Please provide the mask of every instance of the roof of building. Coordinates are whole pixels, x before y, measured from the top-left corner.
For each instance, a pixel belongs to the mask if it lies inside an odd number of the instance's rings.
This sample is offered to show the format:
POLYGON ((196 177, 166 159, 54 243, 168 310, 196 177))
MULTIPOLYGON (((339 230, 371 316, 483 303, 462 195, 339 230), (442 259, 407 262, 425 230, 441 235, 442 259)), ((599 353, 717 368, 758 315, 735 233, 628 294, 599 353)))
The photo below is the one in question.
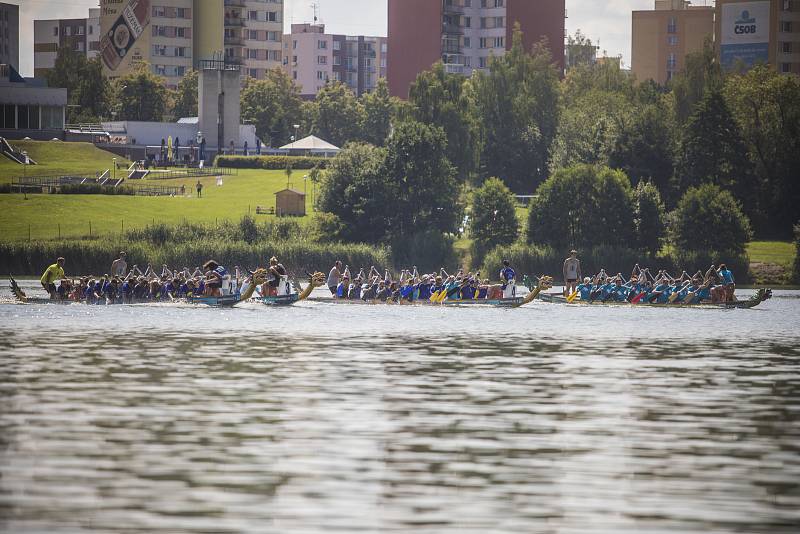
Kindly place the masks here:
POLYGON ((199 117, 182 117, 184 118, 180 118, 177 122, 179 124, 199 124, 199 117))
POLYGON ((310 136, 295 142, 279 147, 283 150, 300 150, 323 151, 338 151, 340 148, 324 140, 310 134, 310 136))
POLYGON ((21 77, 12 66, 3 64, 0 68, 0 104, 15 105, 67 106, 67 88, 53 88, 47 87, 40 82, 21 77))
POLYGON ((303 192, 295 189, 289 188, 287 188, 282 190, 275 193, 275 195, 286 192, 291 192, 298 195, 302 196, 306 196, 306 193, 303 192))

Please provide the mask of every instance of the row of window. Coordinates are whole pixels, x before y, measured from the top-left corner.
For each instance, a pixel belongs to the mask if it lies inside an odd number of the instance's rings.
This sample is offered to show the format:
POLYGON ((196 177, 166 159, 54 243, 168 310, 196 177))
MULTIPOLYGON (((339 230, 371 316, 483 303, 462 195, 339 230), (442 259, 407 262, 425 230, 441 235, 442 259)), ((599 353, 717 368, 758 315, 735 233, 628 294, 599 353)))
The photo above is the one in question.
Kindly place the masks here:
POLYGON ((249 59, 267 61, 272 61, 281 62, 281 50, 254 49, 246 49, 245 56, 249 59))
POLYGON ((186 8, 162 6, 152 6, 152 17, 170 18, 192 19, 192 8, 186 8))
POLYGON ((282 22, 279 12, 273 11, 264 11, 249 10, 247 19, 251 21, 264 22, 282 22))
MULTIPOLYGON (((88 29, 89 30, 85 30, 83 25, 76 26, 65 26, 63 34, 65 36, 82 36, 87 31, 89 35, 93 35, 93 29, 94 29, 92 25, 88 25, 88 29)), ((59 36, 59 26, 55 26, 53 29, 53 36, 59 36)))
POLYGON ((175 38, 192 38, 192 27, 182 27, 158 25, 153 24, 152 27, 152 36, 156 37, 175 38))
POLYGON ((9 129, 63 129, 64 125, 63 120, 63 108, 58 106, 12 105, 7 104, 5 105, 0 105, 0 128, 9 129))
POLYGON ((167 65, 163 65, 153 64, 152 67, 152 71, 156 74, 161 76, 174 77, 181 77, 185 75, 187 68, 184 66, 167 65))
POLYGON ((153 45, 152 49, 154 56, 171 57, 191 57, 191 48, 187 47, 173 46, 157 45, 153 45))

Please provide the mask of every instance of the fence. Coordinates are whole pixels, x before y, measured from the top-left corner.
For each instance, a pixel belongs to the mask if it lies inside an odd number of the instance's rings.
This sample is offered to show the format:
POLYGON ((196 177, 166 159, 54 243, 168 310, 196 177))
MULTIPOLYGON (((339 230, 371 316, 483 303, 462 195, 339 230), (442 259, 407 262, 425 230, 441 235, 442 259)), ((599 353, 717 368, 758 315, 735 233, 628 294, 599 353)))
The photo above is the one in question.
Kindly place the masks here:
POLYGON ((170 170, 151 170, 147 175, 147 180, 165 180, 176 179, 195 178, 209 176, 227 176, 238 175, 238 169, 232 168, 205 167, 203 168, 190 168, 170 170))
MULTIPOLYGON (((101 194, 105 191, 113 194, 114 190, 125 180, 121 179, 114 181, 109 179, 105 175, 98 178, 92 176, 70 175, 54 175, 52 176, 18 177, 12 180, 11 188, 20 192, 40 191, 49 193, 54 192, 63 187, 78 187, 83 186, 87 189, 86 194, 101 194)), ((147 184, 138 184, 134 185, 129 183, 124 186, 125 192, 138 196, 176 196, 182 193, 181 187, 172 186, 162 186, 147 184)))

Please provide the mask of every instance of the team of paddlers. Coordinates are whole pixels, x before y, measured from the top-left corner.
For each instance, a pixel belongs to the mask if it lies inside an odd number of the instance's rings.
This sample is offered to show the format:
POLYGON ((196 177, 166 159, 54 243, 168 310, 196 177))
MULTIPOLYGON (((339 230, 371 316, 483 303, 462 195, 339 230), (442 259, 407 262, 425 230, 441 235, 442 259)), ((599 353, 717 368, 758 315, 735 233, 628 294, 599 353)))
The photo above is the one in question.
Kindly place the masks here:
MULTIPOLYGON (((171 270, 164 264, 160 275, 150 265, 142 272, 136 264, 128 270, 125 252, 111 264, 110 274, 98 277, 66 278, 64 272, 65 258, 60 258, 46 269, 40 282, 52 299, 93 303, 121 303, 163 301, 195 297, 218 297, 238 294, 251 280, 250 273, 235 266, 232 272, 214 260, 209 260, 201 267, 171 270)), ((499 301, 517 298, 516 272, 505 259, 499 273, 500 283, 492 283, 478 272, 449 274, 443 267, 437 272, 421 274, 416 268, 405 270, 396 278, 387 270, 382 274, 373 266, 367 272, 362 268, 354 275, 349 267, 337 261, 328 274, 327 284, 333 298, 341 300, 390 302, 499 301)), ((564 262, 564 296, 568 302, 578 301, 591 303, 626 302, 633 304, 697 304, 705 302, 721 303, 734 301, 735 283, 733 273, 723 264, 718 267, 713 265, 704 273, 700 271, 690 276, 685 270, 677 278, 662 270, 653 275, 649 269, 635 265, 627 281, 620 272, 610 277, 603 269, 595 275, 581 278, 581 269, 576 250, 564 262)), ((255 289, 258 296, 275 296, 282 284, 288 284, 288 271, 274 256, 266 269, 266 281, 255 289)))

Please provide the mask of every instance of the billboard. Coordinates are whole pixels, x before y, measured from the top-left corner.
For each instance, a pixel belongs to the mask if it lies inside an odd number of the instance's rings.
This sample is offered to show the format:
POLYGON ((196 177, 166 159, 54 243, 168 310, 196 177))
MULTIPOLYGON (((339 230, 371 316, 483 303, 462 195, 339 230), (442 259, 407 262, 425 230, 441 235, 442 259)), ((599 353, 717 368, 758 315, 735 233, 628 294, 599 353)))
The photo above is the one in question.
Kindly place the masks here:
POLYGON ((107 76, 114 77, 125 75, 135 68, 138 63, 149 59, 150 36, 151 32, 149 27, 151 12, 151 5, 150 0, 100 0, 100 24, 101 32, 99 51, 103 64, 104 72, 107 76))
POLYGON ((769 50, 770 22, 770 1, 762 1, 727 3, 722 5, 720 54, 722 67, 731 68, 740 62, 749 67, 759 62, 768 62, 769 50))

